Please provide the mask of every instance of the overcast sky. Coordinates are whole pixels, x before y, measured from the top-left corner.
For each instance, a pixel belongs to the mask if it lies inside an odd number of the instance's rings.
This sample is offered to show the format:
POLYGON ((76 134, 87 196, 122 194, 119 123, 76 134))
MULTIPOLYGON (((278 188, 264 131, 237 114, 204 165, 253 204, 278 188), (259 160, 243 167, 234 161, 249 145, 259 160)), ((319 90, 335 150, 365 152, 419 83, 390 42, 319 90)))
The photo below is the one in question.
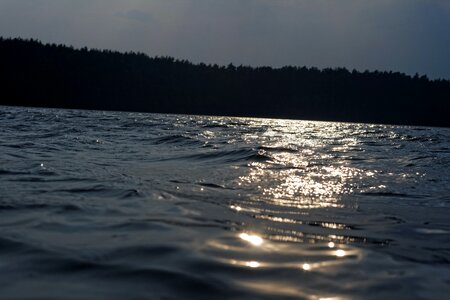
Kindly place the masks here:
POLYGON ((391 70, 403 72, 425 74, 432 78, 450 78, 450 0, 0 0, 0 35, 4 37, 36 38, 46 42, 70 44, 79 47, 104 48, 118 50, 131 50, 144 52, 150 55, 167 55, 199 62, 224 64, 267 65, 278 67, 284 65, 316 66, 320 68, 338 66, 361 70, 391 70))

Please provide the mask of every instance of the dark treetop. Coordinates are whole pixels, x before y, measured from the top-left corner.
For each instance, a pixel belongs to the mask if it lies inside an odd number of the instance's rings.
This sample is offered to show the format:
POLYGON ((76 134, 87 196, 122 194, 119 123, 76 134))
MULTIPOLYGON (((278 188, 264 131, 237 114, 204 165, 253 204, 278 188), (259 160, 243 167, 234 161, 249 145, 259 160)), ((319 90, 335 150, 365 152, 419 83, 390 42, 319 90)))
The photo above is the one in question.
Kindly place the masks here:
POLYGON ((226 66, 196 64, 167 57, 152 58, 140 53, 124 53, 86 49, 76 49, 62 45, 45 45, 35 40, 9 39, 0 38, 0 58, 1 90, 0 105, 9 105, 131 111, 171 113, 269 117, 378 123, 441 126, 450 126, 450 82, 446 80, 430 80, 425 76, 409 76, 396 72, 366 72, 350 71, 344 68, 323 69, 289 66, 277 69, 268 67, 226 66))

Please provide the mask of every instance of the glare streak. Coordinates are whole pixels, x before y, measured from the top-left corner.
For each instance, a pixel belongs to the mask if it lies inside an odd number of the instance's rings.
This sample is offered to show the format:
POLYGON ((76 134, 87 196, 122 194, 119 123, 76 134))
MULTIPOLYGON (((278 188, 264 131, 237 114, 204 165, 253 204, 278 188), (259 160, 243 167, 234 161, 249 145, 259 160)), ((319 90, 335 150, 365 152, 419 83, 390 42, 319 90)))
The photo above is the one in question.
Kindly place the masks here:
POLYGON ((250 243, 255 246, 261 246, 263 243, 263 239, 260 237, 256 235, 250 235, 246 233, 243 233, 238 236, 242 239, 250 243))
POLYGON ((248 267, 252 268, 256 268, 260 267, 260 263, 256 261, 249 261, 251 262, 247 262, 246 265, 248 267))

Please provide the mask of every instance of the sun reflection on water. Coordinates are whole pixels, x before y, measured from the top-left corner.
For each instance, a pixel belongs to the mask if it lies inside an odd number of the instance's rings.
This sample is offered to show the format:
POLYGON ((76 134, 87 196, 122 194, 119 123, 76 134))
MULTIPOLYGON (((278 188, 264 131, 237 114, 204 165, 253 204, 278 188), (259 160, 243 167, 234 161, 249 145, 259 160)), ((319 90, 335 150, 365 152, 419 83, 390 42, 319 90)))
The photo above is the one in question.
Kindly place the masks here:
POLYGON ((344 257, 346 256, 346 252, 344 250, 340 249, 338 250, 336 250, 335 255, 338 257, 344 257))
POLYGON ((230 208, 238 212, 242 211, 242 207, 233 205, 231 205, 230 208))
MULTIPOLYGON (((355 188, 353 180, 362 176, 367 177, 372 177, 376 175, 376 171, 362 170, 350 165, 347 160, 353 157, 348 153, 360 143, 356 137, 346 137, 339 124, 327 123, 293 122, 284 120, 271 121, 269 128, 263 136, 258 137, 262 150, 257 150, 269 159, 262 161, 256 161, 249 164, 249 172, 239 178, 239 186, 253 187, 258 189, 264 200, 280 206, 304 209, 324 208, 331 207, 337 208, 342 207, 340 199, 343 195, 353 193, 355 188), (346 159, 336 159, 340 154, 346 159)), ((253 138, 247 142, 256 142, 253 138)))
MULTIPOLYGON (((355 124, 320 123, 277 120, 254 120, 251 130, 239 136, 233 136, 226 140, 245 144, 245 150, 228 161, 235 168, 229 185, 223 184, 235 194, 220 203, 220 213, 226 214, 227 219, 224 225, 229 230, 225 236, 214 236, 208 246, 208 254, 227 266, 236 284, 251 290, 278 298, 286 297, 312 299, 340 299, 346 288, 339 284, 349 279, 342 275, 354 272, 370 253, 365 246, 370 244, 383 245, 388 240, 381 236, 367 236, 363 221, 354 219, 355 214, 362 218, 372 217, 363 201, 372 199, 361 195, 370 192, 391 189, 390 182, 384 178, 403 175, 380 168, 378 152, 375 156, 370 152, 374 144, 367 144, 366 127, 355 124), (333 286, 337 289, 327 289, 323 286, 333 286)), ((235 153, 232 147, 235 142, 229 142, 230 152, 235 153)), ((217 191, 226 195, 228 191, 217 191)))
POLYGON ((343 166, 299 167, 277 170, 271 169, 269 165, 258 163, 253 163, 249 174, 240 178, 241 184, 246 184, 256 186, 261 190, 261 194, 268 200, 280 206, 304 208, 340 207, 339 196, 353 192, 353 187, 346 182, 359 174, 358 169, 343 166))
POLYGON ((246 241, 255 246, 260 246, 262 245, 264 241, 263 240, 260 236, 254 235, 250 235, 246 233, 241 233, 239 236, 241 239, 246 241))
POLYGON ((246 266, 252 268, 256 268, 260 267, 260 263, 256 261, 249 261, 251 262, 246 262, 246 266))
MULTIPOLYGON (((241 198, 232 200, 227 207, 234 213, 233 217, 242 222, 235 233, 223 240, 217 240, 209 244, 213 248, 212 253, 222 253, 221 261, 238 268, 253 269, 257 272, 270 270, 274 272, 292 272, 291 283, 300 281, 306 278, 335 272, 349 264, 361 259, 362 251, 347 245, 354 242, 359 242, 357 235, 351 233, 354 227, 346 223, 348 219, 333 219, 333 211, 344 209, 349 202, 345 197, 361 189, 358 185, 362 179, 373 179, 380 175, 376 170, 358 168, 358 155, 365 150, 359 148, 359 139, 353 135, 355 128, 346 124, 269 120, 258 125, 254 120, 257 134, 245 134, 241 137, 251 148, 255 154, 245 166, 239 166, 243 172, 234 182, 241 198)), ((325 299, 330 296, 320 294, 312 295, 298 289, 295 284, 273 281, 263 282, 239 280, 239 284, 271 293, 303 297, 309 299, 325 299)))

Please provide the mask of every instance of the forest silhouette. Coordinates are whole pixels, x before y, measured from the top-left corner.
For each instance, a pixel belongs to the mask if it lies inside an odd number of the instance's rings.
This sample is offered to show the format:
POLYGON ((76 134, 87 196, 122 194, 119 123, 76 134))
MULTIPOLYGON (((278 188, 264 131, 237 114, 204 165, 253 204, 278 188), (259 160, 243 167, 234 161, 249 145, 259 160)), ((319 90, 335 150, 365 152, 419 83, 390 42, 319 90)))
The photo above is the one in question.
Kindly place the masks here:
POLYGON ((237 66, 230 64, 226 66, 195 64, 185 60, 179 60, 169 57, 150 57, 144 54, 131 52, 125 53, 84 48, 80 49, 62 45, 44 44, 35 40, 0 38, 1 105, 128 111, 163 113, 264 117, 411 125, 443 126, 450 127, 450 82, 446 80, 431 80, 424 76, 410 76, 397 72, 363 71, 350 71, 344 68, 323 69, 289 66, 280 68, 237 66))

